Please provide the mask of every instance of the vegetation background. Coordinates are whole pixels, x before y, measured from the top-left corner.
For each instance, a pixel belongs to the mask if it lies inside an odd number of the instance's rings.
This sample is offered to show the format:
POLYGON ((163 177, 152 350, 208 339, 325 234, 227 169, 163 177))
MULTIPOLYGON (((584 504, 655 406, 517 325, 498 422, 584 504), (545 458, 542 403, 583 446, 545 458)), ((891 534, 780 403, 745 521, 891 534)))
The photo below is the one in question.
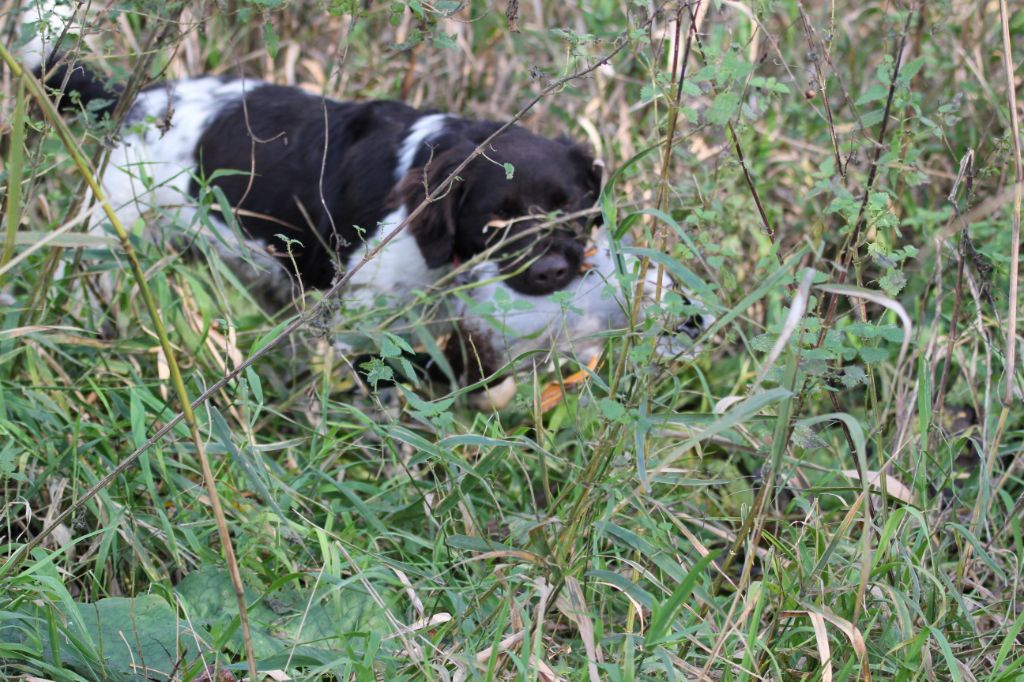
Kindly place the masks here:
MULTIPOLYGON (((518 398, 501 413, 474 413, 460 396, 431 395, 424 385, 388 397, 359 390, 324 340, 320 323, 308 324, 223 386, 214 382, 278 336, 295 310, 268 316, 213 254, 198 263, 128 227, 138 270, 117 239, 86 235, 79 212, 89 208, 88 169, 100 163, 113 125, 78 116, 64 136, 8 62, 0 76, 4 245, 0 257, 0 473, 3 495, 0 583, 0 676, 36 680, 231 680, 257 667, 259 679, 800 680, 1016 680, 1024 678, 1024 549, 1021 454, 1024 431, 1016 296, 1022 172, 1020 134, 1024 9, 1001 0, 802 2, 789 1, 547 2, 290 0, 92 1, 67 41, 75 58, 136 89, 158 79, 208 73, 249 74, 342 98, 390 98, 471 116, 507 119, 558 79, 600 62, 599 67, 548 92, 521 120, 535 131, 586 140, 612 172, 601 203, 606 227, 652 249, 658 264, 698 289, 719 318, 693 362, 658 357, 653 317, 612 338, 595 376, 546 413, 536 396, 558 371, 521 377, 518 398), (98 307, 89 292, 101 270, 115 278, 115 296, 98 307), (148 441, 189 400, 206 392, 194 415, 148 441), (242 582, 247 609, 243 624, 234 587, 242 582)), ((20 1, 6 0, 3 45, 17 44, 20 1)), ((381 329, 372 334, 386 360, 400 341, 381 329)), ((309 293, 297 306, 314 312, 318 296, 309 293)))

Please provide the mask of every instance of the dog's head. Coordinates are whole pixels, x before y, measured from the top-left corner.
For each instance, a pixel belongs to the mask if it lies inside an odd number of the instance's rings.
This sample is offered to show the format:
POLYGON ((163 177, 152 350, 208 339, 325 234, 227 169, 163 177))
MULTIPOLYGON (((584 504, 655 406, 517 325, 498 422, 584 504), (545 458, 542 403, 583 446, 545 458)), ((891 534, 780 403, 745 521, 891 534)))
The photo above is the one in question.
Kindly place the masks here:
MULTIPOLYGON (((572 281, 581 267, 588 220, 584 217, 563 218, 594 206, 600 191, 601 170, 587 150, 569 141, 545 139, 515 125, 494 140, 490 146, 459 173, 459 180, 409 225, 429 266, 434 268, 489 252, 489 259, 500 264, 501 272, 509 276, 507 285, 520 294, 541 295, 562 289, 572 281)), ((398 187, 401 198, 411 212, 496 128, 496 124, 476 124, 470 129, 434 140, 431 154, 423 163, 415 164, 398 187)))

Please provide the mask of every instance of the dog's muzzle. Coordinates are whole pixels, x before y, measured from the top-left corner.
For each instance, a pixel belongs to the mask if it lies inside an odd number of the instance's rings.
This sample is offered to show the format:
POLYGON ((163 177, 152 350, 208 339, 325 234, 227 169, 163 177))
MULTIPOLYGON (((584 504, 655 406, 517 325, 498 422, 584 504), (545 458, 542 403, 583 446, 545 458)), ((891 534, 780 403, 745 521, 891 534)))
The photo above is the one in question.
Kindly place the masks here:
MULTIPOLYGON (((496 263, 484 262, 457 276, 456 281, 463 286, 476 284, 462 293, 456 314, 461 326, 472 336, 475 345, 504 364, 530 351, 555 349, 568 352, 584 362, 601 351, 610 331, 629 328, 628 314, 632 307, 623 303, 623 291, 635 291, 636 278, 621 280, 612 251, 606 243, 587 251, 583 265, 568 283, 553 295, 535 296, 518 292, 501 279, 500 269, 496 263)), ((710 309, 691 292, 678 287, 664 271, 659 274, 654 266, 643 274, 643 296, 641 311, 656 305, 656 297, 681 296, 685 317, 666 324, 657 345, 660 353, 672 357, 693 357, 698 350, 694 344, 714 322, 710 309)), ((640 260, 637 256, 627 254, 621 258, 625 273, 635 276, 640 260)))

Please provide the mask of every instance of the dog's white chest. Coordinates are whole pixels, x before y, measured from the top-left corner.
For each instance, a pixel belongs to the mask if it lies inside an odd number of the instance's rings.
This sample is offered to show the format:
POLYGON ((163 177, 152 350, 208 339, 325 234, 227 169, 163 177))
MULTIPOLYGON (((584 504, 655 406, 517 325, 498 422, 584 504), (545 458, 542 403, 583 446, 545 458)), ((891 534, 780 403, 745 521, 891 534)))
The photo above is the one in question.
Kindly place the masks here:
MULTIPOLYGON (((446 267, 429 269, 415 238, 406 228, 387 244, 379 253, 363 264, 346 285, 343 296, 347 304, 359 307, 368 307, 384 304, 391 306, 408 304, 416 291, 426 291, 450 269, 446 267)), ((365 246, 357 249, 348 257, 347 270, 356 267, 380 241, 408 216, 405 207, 400 207, 385 217, 381 222, 376 236, 368 241, 365 246)))

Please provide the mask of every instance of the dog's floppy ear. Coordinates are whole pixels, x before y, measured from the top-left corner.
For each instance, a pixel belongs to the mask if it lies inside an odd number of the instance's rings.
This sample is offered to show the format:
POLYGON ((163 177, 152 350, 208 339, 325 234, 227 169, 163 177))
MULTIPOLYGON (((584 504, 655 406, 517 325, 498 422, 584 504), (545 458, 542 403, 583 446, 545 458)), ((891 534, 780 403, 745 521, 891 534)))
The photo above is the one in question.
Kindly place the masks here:
MULTIPOLYGON (((462 178, 456 178, 448 188, 426 206, 424 211, 407 226, 414 236, 428 266, 432 269, 442 267, 453 259, 457 224, 456 211, 463 188, 462 178)), ((409 212, 415 210, 429 194, 434 192, 451 173, 475 149, 470 145, 458 145, 433 157, 425 166, 415 167, 408 172, 398 187, 399 197, 409 212)))
POLYGON ((569 157, 588 190, 592 192, 594 202, 600 193, 602 183, 604 164, 600 160, 596 160, 589 150, 584 146, 561 138, 558 140, 569 147, 569 157))

